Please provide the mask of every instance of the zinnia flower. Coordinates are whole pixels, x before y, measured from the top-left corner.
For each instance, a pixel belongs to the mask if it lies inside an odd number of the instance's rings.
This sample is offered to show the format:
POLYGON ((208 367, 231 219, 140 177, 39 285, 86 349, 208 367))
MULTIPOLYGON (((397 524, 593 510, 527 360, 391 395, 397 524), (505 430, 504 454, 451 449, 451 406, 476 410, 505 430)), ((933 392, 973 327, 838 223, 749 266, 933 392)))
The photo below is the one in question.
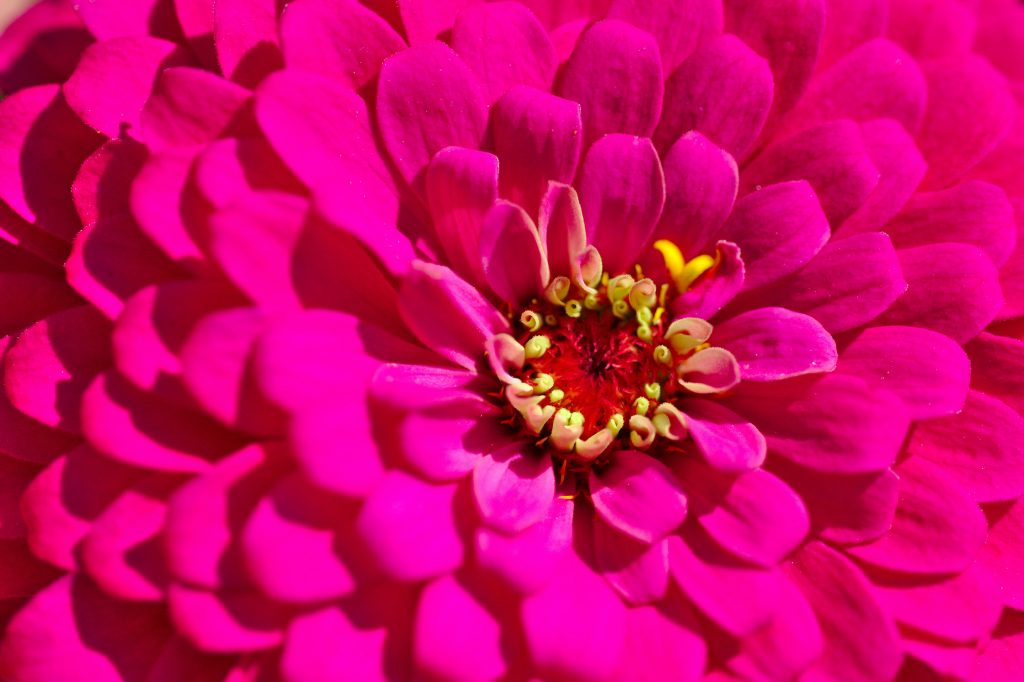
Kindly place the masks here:
POLYGON ((276 0, 44 0, 11 26, 0 42, 0 252, 2 351, 0 515, 4 601, 3 680, 1012 680, 1024 655, 1024 270, 1024 129, 1020 126, 1024 8, 1011 0, 803 0, 495 2, 276 0))

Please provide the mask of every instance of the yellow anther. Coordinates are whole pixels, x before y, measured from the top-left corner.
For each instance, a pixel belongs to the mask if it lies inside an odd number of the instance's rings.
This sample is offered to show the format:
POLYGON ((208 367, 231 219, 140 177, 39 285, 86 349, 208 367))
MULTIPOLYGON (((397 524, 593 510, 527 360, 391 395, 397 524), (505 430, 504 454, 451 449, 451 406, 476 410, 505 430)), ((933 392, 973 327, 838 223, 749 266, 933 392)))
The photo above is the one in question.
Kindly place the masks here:
POLYGON ((674 277, 674 281, 679 291, 682 292, 686 291, 696 279, 716 265, 716 259, 711 256, 704 254, 697 257, 686 263, 682 271, 678 276, 674 277))
POLYGON ((534 359, 543 356, 551 346, 551 342, 548 336, 542 335, 535 335, 530 338, 524 346, 526 359, 534 359))
POLYGON ((615 276, 607 283, 607 294, 609 299, 614 303, 626 300, 635 283, 634 277, 626 274, 615 276))
POLYGON ((650 343, 653 339, 653 333, 650 326, 646 324, 641 323, 638 327, 636 333, 637 337, 645 342, 650 343))
POLYGON ((536 395, 541 395, 546 393, 552 389, 554 385, 554 378, 549 374, 543 373, 539 373, 532 378, 534 382, 532 392, 536 395))
POLYGON ((650 408, 650 401, 646 398, 641 396, 637 398, 634 402, 635 413, 641 416, 645 416, 648 412, 650 408))
POLYGON ((659 309, 660 311, 664 308, 668 293, 670 288, 668 283, 662 284, 660 288, 658 301, 659 309))
POLYGON ((625 319, 629 314, 631 309, 626 301, 621 299, 614 302, 612 307, 612 311, 615 316, 621 319, 625 319))
POLYGON ((557 317, 553 314, 549 314, 544 317, 544 322, 549 326, 556 326, 558 322, 557 317))
POLYGON ((633 285, 630 290, 628 297, 631 306, 635 309, 639 309, 643 307, 653 307, 657 301, 657 288, 654 282, 649 279, 643 279, 633 285))
POLYGON ((655 311, 653 320, 654 324, 659 324, 661 321, 666 311, 665 307, 659 306, 655 311))
POLYGON ((557 403, 561 401, 565 396, 564 391, 556 388, 551 390, 548 394, 548 399, 550 403, 557 403))
POLYGON ((537 312, 530 310, 525 310, 520 317, 520 322, 531 332, 536 332, 543 324, 543 318, 537 312))
POLYGON ((639 323, 645 325, 650 325, 653 320, 653 313, 649 307, 641 307, 636 310, 636 318, 639 323))
POLYGON ((645 395, 651 400, 656 401, 660 400, 661 394, 661 385, 657 383, 649 383, 644 386, 645 395))
POLYGON ((565 311, 566 315, 572 318, 578 318, 582 315, 583 306, 580 301, 573 299, 565 303, 565 311))
POLYGON ((566 276, 560 276, 554 278, 550 283, 545 290, 545 298, 554 305, 562 305, 571 288, 571 282, 566 276))
POLYGON ((672 365, 672 354, 670 349, 662 344, 655 347, 653 354, 655 361, 665 365, 672 365))
POLYGON ((673 280, 682 273, 685 264, 685 260, 680 249, 675 243, 664 239, 656 241, 653 246, 656 250, 660 252, 664 260, 666 268, 673 280))
POLYGON ((583 302, 584 307, 590 310, 596 310, 600 308, 600 300, 596 294, 587 294, 583 302))
POLYGON ((625 423, 623 415, 616 413, 610 418, 606 427, 614 436, 618 436, 625 423))

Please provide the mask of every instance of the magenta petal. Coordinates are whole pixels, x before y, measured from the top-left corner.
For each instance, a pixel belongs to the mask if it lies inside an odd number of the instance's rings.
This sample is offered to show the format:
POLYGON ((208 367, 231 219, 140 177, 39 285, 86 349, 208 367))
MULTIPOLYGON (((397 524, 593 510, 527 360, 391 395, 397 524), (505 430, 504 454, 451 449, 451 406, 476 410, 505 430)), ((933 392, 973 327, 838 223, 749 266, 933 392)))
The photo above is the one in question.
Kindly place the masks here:
POLYGON ((970 391, 961 411, 939 419, 931 419, 917 426, 910 438, 908 449, 912 455, 937 463, 960 484, 961 488, 974 500, 980 502, 1007 501, 1015 499, 1024 494, 1024 418, 1000 400, 978 391, 970 391))
POLYGON ((456 511, 454 507, 455 485, 434 486, 399 471, 388 472, 360 510, 356 529, 372 556, 386 574, 400 580, 423 580, 452 571, 463 562, 463 546, 455 527, 456 511))
POLYGON ((576 191, 570 186, 564 184, 552 182, 542 200, 540 211, 539 226, 541 240, 545 247, 551 275, 569 277, 574 280, 581 276, 580 269, 580 259, 587 247, 587 239, 582 210, 576 191))
POLYGON ((733 157, 717 147, 698 132, 688 132, 674 144, 664 160, 666 195, 665 207, 655 234, 660 238, 666 238, 675 243, 686 257, 692 258, 700 254, 710 253, 721 234, 720 229, 732 210, 738 189, 739 172, 733 157))
POLYGON ((867 233, 827 244, 804 268, 789 278, 778 281, 769 288, 753 293, 751 302, 747 307, 776 305, 807 314, 818 320, 826 330, 833 334, 854 329, 875 319, 907 290, 907 283, 903 276, 897 256, 888 237, 881 233, 867 233))
POLYGON ((770 185, 747 195, 737 202, 722 229, 722 238, 741 245, 745 273, 744 287, 749 290, 772 282, 797 270, 808 262, 825 246, 830 234, 830 226, 813 189, 805 180, 770 185))
POLYGON ((701 451, 707 463, 715 469, 725 472, 742 472, 756 468, 763 462, 766 454, 765 438, 756 427, 744 418, 727 408, 709 400, 689 400, 682 404, 689 434, 701 451))
POLYGON ((399 53, 389 58, 382 67, 377 97, 377 120, 384 143, 393 161, 408 183, 415 185, 418 176, 436 152, 448 146, 459 146, 474 149, 480 145, 486 123, 486 107, 474 75, 462 60, 448 47, 440 43, 432 42, 399 53))
POLYGON ((965 347, 971 360, 972 366, 972 386, 1002 400, 1019 412, 1024 412, 1024 342, 1018 340, 987 333, 983 333, 965 347))
POLYGON ((528 594, 537 591, 558 575, 561 564, 571 552, 574 503, 557 497, 548 508, 547 517, 518 534, 510 536, 483 527, 477 530, 475 538, 475 558, 483 568, 499 576, 519 593, 528 594))
POLYGON ((889 615, 881 606, 871 586, 859 569, 842 555, 818 542, 811 542, 801 551, 788 574, 801 591, 816 614, 824 639, 823 655, 802 678, 817 681, 842 679, 854 682, 873 682, 880 679, 892 679, 903 659, 899 633, 889 615))
POLYGON ((518 3, 480 4, 470 7, 459 14, 452 29, 451 46, 480 80, 487 102, 492 103, 514 86, 523 85, 544 90, 550 89, 556 66, 556 54, 547 33, 534 14, 518 3))
POLYGON ((130 213, 130 201, 132 185, 148 156, 148 152, 143 145, 132 140, 114 139, 104 144, 82 163, 72 186, 72 193, 76 210, 83 224, 87 225, 102 219, 130 213))
POLYGON ((745 266, 740 254, 740 246, 730 241, 720 240, 715 245, 713 250, 716 262, 715 266, 669 304, 673 317, 697 317, 709 320, 731 302, 742 291, 745 279, 745 266))
POLYGON ((274 0, 219 0, 214 6, 214 42, 220 66, 225 75, 233 81, 249 87, 257 85, 263 78, 283 65, 278 35, 279 4, 274 0))
POLYGON ((909 285, 907 292, 876 320, 882 324, 915 326, 942 332, 959 343, 964 343, 976 336, 995 318, 1004 303, 997 271, 983 251, 973 246, 946 243, 898 251, 901 269, 909 285), (948 277, 948 272, 956 272, 956 278, 948 277))
POLYGON ((376 76, 383 62, 388 56, 405 48, 405 43, 385 19, 357 2, 326 0, 293 0, 282 15, 280 27, 282 48, 287 66, 316 72, 342 82, 357 90, 376 76))
POLYGON ((798 494, 781 480, 764 470, 757 469, 734 476, 716 471, 693 459, 675 456, 672 464, 689 497, 692 517, 721 546, 741 558, 767 568, 776 565, 803 542, 809 530, 808 513, 798 494))
MULTIPOLYGON (((287 679, 312 682, 319 676, 343 677, 348 676, 369 682, 386 682, 385 642, 388 632, 387 625, 376 619, 367 624, 357 617, 353 623, 353 618, 338 606, 332 605, 318 610, 305 612, 292 618, 287 631, 281 659, 281 674, 287 679)), ((411 602, 399 597, 387 601, 402 602, 406 610, 412 606, 411 602)))
MULTIPOLYGON (((258 123, 273 148, 292 172, 313 191, 315 202, 329 222, 353 234, 394 273, 405 272, 413 255, 412 247, 407 238, 397 230, 399 203, 393 181, 377 149, 365 103, 356 94, 321 76, 292 70, 275 73, 262 83, 255 96, 255 112, 258 123), (303 103, 316 100, 318 104, 314 116, 303 103)), ((421 164, 429 162, 428 155, 421 164)))
POLYGON ((577 185, 589 242, 601 252, 605 272, 618 273, 630 270, 637 256, 648 243, 665 203, 665 179, 657 153, 649 139, 617 134, 606 136, 591 146, 581 168, 577 185))
MULTIPOLYGON (((420 409, 410 413, 402 421, 398 431, 401 452, 408 464, 419 474, 430 481, 447 481, 459 479, 473 471, 482 456, 516 442, 516 435, 498 423, 499 412, 494 406, 471 394, 449 404, 441 404, 429 409, 420 409)), ((438 396, 428 394, 427 400, 438 396)))
POLYGON ((207 71, 188 67, 178 67, 161 70, 152 95, 143 107, 138 137, 154 152, 173 152, 212 141, 228 130, 242 107, 251 98, 251 93, 244 88, 207 71))
POLYGON ((829 372, 835 369, 838 355, 831 335, 812 317, 780 308, 762 308, 746 312, 715 326, 714 343, 730 351, 739 363, 743 380, 751 381, 774 381, 810 373, 829 372))
POLYGON ((283 627, 287 622, 285 615, 279 606, 266 601, 258 594, 244 591, 234 592, 212 592, 176 583, 168 589, 167 606, 172 624, 195 647, 205 651, 218 653, 258 651, 279 646, 283 638, 283 627))
POLYGON ((435 155, 426 172, 425 192, 436 235, 451 267, 469 282, 481 286, 485 283, 479 256, 479 243, 484 217, 498 197, 499 159, 490 153, 456 147, 442 149, 435 155))
POLYGON ((867 563, 895 571, 922 574, 942 574, 962 571, 973 562, 985 539, 987 525, 985 517, 978 506, 940 466, 921 459, 910 459, 895 468, 900 478, 900 497, 891 531, 871 543, 847 548, 848 553, 867 563))
POLYGON ((437 39, 451 29, 456 17, 464 7, 473 4, 473 0, 404 0, 396 6, 386 0, 371 0, 365 3, 390 20, 393 24, 402 26, 411 45, 417 46, 437 39))
POLYGON ((146 159, 131 186, 130 195, 131 214, 137 221, 142 232, 173 261, 188 265, 204 262, 204 257, 185 223, 190 203, 185 194, 185 187, 191 171, 192 161, 191 156, 169 154, 152 154, 146 159))
POLYGON ((652 34, 657 40, 666 75, 672 73, 680 63, 688 57, 692 51, 721 32, 723 21, 723 11, 720 2, 703 2, 699 0, 671 0, 653 4, 638 0, 613 0, 608 11, 608 18, 626 21, 652 34))
POLYGON ((946 190, 916 194, 896 217, 884 227, 897 249, 947 242, 973 245, 983 250, 997 267, 1003 266, 1016 246, 1017 230, 1012 206, 1001 188, 984 182, 968 181, 946 190))
POLYGON ((1005 604, 1011 608, 1019 611, 1024 604, 1024 555, 1020 551, 1021 542, 1024 538, 1024 504, 1017 501, 998 517, 991 520, 987 540, 980 554, 980 563, 986 567, 1002 591, 1005 604))
POLYGON ((542 196, 547 192, 549 182, 570 183, 574 177, 582 148, 582 112, 578 103, 527 87, 513 87, 493 105, 491 116, 491 125, 495 151, 501 163, 500 179, 502 196, 525 207, 530 214, 535 214, 542 196))
POLYGON ((174 43, 147 37, 130 37, 95 43, 84 52, 75 72, 63 88, 69 105, 89 126, 111 138, 119 138, 122 128, 130 129, 138 126, 140 113, 151 92, 159 69, 180 65, 185 61, 183 54, 174 43))
POLYGON ((743 159, 760 132, 772 104, 773 92, 772 75, 766 60, 733 35, 723 35, 698 48, 671 76, 665 86, 665 106, 654 137, 659 149, 669 149, 683 133, 692 130, 698 131, 737 159, 743 159))
POLYGON ((472 371, 483 356, 485 342, 494 335, 509 330, 507 321, 481 294, 445 267, 415 261, 411 272, 403 281, 400 291, 400 310, 408 326, 421 341, 440 355, 472 371))
POLYGON ((560 96, 582 104, 585 141, 588 145, 608 133, 622 133, 646 137, 651 135, 661 112, 663 91, 663 72, 657 43, 649 33, 617 20, 604 20, 594 24, 581 36, 572 55, 563 68, 555 92, 560 96))
POLYGON ((907 406, 912 419, 926 419, 955 413, 962 408, 969 384, 970 364, 966 355, 958 345, 947 337, 929 330, 913 327, 876 327, 867 329, 843 350, 838 371, 855 376, 898 395, 907 406))
POLYGON ((627 611, 625 649, 614 679, 629 679, 638 682, 659 682, 667 677, 678 682, 695 682, 702 679, 707 657, 707 646, 702 636, 698 619, 686 602, 678 593, 674 593, 658 605, 631 608, 627 611))
POLYGON ((850 120, 838 120, 815 126, 775 143, 761 154, 743 171, 741 193, 745 194, 763 185, 791 180, 807 180, 814 188, 832 225, 837 226, 863 204, 879 181, 880 175, 865 146, 859 126, 850 120))
POLYGON ((925 73, 928 84, 928 103, 923 124, 918 137, 918 144, 930 168, 924 182, 924 188, 933 189, 944 187, 960 177, 989 153, 1006 135, 1014 121, 1017 109, 1003 76, 981 57, 968 57, 933 61, 926 66, 925 73), (963 102, 971 102, 972 106, 964 107, 963 102))
POLYGON ((869 386, 867 382, 849 376, 830 374, 823 377, 807 389, 800 390, 800 379, 793 380, 794 394, 788 396, 774 384, 743 384, 747 388, 729 402, 730 406, 749 419, 763 432, 772 451, 798 464, 819 471, 839 473, 859 473, 882 470, 893 463, 906 434, 909 421, 906 407, 894 394, 869 386))
POLYGON ((480 682, 501 678, 505 674, 508 665, 501 647, 502 632, 499 620, 482 606, 477 598, 451 576, 443 576, 428 584, 421 593, 415 619, 413 642, 413 657, 420 672, 442 679, 452 679, 480 682))
POLYGON ((355 390, 344 396, 330 399, 305 407, 291 418, 287 435, 294 457, 303 473, 319 487, 343 496, 364 497, 374 489, 384 473, 379 442, 374 432, 375 423, 367 413, 369 409, 364 392, 355 390))
POLYGON ((548 264, 537 228, 526 212, 517 205, 499 200, 485 216, 480 235, 480 259, 486 280, 496 294, 516 309, 541 296, 550 279, 548 264))
POLYGON ((595 517, 592 522, 593 530, 594 561, 597 569, 607 582, 619 592, 623 599, 634 605, 655 603, 663 598, 668 588, 668 543, 664 539, 649 545, 638 541, 609 526, 599 518, 595 517))
POLYGON ((591 493, 595 509, 602 519, 614 528, 645 543, 654 543, 678 527, 686 516, 687 505, 685 496, 674 474, 664 464, 642 452, 625 450, 616 453, 610 465, 599 473, 592 469, 589 476, 591 493))
POLYGON ((745 637, 770 621, 779 607, 780 588, 783 581, 781 574, 775 568, 767 570, 739 561, 713 543, 701 530, 693 529, 681 536, 672 536, 668 539, 670 556, 670 569, 674 579, 692 603, 711 620, 732 635, 745 637))
POLYGON ((476 502, 485 523, 500 531, 510 534, 519 533, 546 517, 555 492, 555 478, 550 456, 537 453, 528 443, 518 443, 482 457, 475 466, 473 477, 474 490, 476 502))
POLYGON ((787 115, 782 129, 791 131, 835 119, 848 118, 857 121, 885 118, 896 120, 910 133, 916 133, 923 117, 927 92, 924 76, 912 57, 889 40, 879 39, 864 43, 846 55, 828 70, 816 77, 797 107, 787 115))
POLYGON ((566 562, 546 588, 522 602, 521 613, 527 648, 534 663, 550 679, 601 679, 607 677, 621 655, 625 635, 626 609, 610 587, 576 557, 566 562))

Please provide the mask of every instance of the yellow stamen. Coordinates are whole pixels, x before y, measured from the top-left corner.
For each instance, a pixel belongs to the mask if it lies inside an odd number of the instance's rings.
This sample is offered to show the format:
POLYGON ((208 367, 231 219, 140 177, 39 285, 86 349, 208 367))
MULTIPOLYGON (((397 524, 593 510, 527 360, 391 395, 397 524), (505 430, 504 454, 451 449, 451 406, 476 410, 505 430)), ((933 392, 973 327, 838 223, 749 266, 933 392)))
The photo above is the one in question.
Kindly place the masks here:
POLYGON ((650 400, 656 401, 660 399, 661 395, 661 385, 657 383, 649 383, 644 386, 645 393, 650 400))
POLYGON ((641 416, 645 416, 648 412, 650 408, 650 401, 646 398, 641 396, 637 398, 634 402, 635 413, 641 416))
POLYGON ((530 338, 524 346, 526 359, 534 359, 543 356, 551 346, 550 338, 544 335, 537 335, 530 338))
POLYGON ((664 260, 666 268, 673 280, 681 274, 685 265, 685 260, 680 249, 675 243, 664 239, 655 241, 653 247, 660 252, 664 260))
POLYGON ((565 396, 564 392, 560 389, 554 388, 548 394, 548 398, 550 403, 557 403, 561 401, 565 396))
POLYGON ((536 332, 543 324, 543 319, 537 312, 530 310, 525 310, 520 317, 520 322, 531 332, 536 332))
POLYGON ((582 313, 583 307, 580 301, 574 299, 565 303, 565 314, 571 318, 579 318, 582 313))
POLYGON ((655 361, 665 365, 671 365, 672 361, 672 354, 670 349, 666 346, 662 344, 654 348, 653 355, 655 361))
POLYGON ((554 385, 554 379, 550 374, 540 373, 534 377, 534 383, 532 391, 534 395, 541 395, 546 393, 552 389, 554 385))
POLYGON ((705 254, 703 254, 685 263, 681 273, 673 279, 680 293, 686 291, 693 283, 698 278, 717 264, 715 258, 705 254))

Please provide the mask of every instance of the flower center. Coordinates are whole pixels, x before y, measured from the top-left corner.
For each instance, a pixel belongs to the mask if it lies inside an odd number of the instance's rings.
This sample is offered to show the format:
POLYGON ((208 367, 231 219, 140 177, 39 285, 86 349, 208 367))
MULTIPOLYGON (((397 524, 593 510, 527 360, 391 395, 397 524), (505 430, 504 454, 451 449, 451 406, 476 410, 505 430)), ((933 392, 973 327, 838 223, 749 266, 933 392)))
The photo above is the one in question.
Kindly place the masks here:
POLYGON ((548 286, 542 299, 536 299, 519 316, 519 334, 493 337, 489 350, 492 366, 505 384, 503 394, 510 408, 510 422, 571 463, 586 466, 622 447, 647 450, 659 438, 678 440, 686 435, 685 418, 672 401, 686 395, 716 393, 729 388, 739 379, 733 355, 708 343, 713 328, 705 320, 688 316, 669 322, 665 304, 671 286, 657 284, 637 270, 637 277, 627 274, 594 276, 589 284, 558 276, 548 286))

